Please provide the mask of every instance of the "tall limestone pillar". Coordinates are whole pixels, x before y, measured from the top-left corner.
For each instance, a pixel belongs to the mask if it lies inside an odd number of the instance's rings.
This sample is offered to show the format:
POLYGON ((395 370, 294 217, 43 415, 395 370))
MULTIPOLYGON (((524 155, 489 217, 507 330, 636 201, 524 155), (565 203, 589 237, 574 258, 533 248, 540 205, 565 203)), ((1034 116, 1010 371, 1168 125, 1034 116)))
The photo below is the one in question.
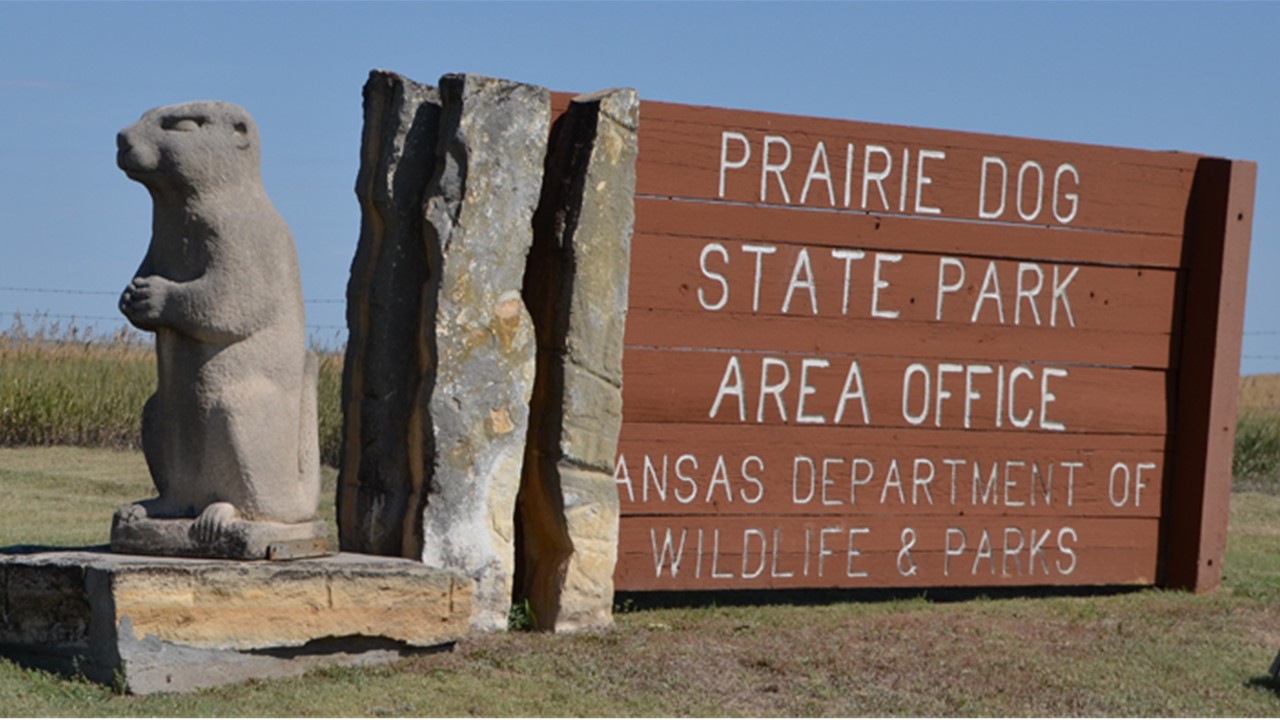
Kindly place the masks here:
POLYGON ((514 515, 534 376, 535 346, 533 326, 521 298, 526 256, 532 241, 532 217, 539 199, 549 126, 549 94, 546 89, 472 75, 446 75, 436 90, 390 72, 374 71, 365 87, 365 122, 356 192, 362 207, 362 229, 348 290, 349 343, 344 378, 344 452, 337 500, 343 550, 418 558, 431 565, 460 570, 476 581, 473 628, 505 629, 511 601, 514 567, 514 515))
POLYGON ((633 226, 639 102, 634 90, 611 90, 575 98, 555 129, 524 290, 538 333, 538 375, 519 505, 521 564, 517 593, 528 599, 539 629, 569 631, 606 627, 612 624, 613 573, 617 554, 619 502, 613 474, 622 415, 622 352, 628 297, 630 243, 633 226))
POLYGON ((424 462, 410 462, 414 485, 426 488, 422 557, 427 564, 459 570, 476 580, 471 627, 484 630, 505 629, 513 595, 515 502, 525 447, 535 369, 535 332, 521 295, 526 256, 532 242, 532 218, 538 202, 550 120, 549 92, 543 88, 472 75, 447 75, 439 83, 442 108, 435 173, 427 189, 424 211, 424 237, 429 273, 420 338, 430 362, 410 424, 411 439, 423 432, 430 442, 411 445, 411 454, 422 453, 424 462))

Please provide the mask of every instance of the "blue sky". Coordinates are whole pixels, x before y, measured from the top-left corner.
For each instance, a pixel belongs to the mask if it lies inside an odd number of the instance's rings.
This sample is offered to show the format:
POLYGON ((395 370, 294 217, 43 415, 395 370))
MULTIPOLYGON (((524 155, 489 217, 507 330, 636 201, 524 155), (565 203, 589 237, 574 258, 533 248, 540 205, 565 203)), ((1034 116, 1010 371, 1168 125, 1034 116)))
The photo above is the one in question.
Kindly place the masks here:
POLYGON ((359 212, 353 192, 361 122, 361 88, 370 68, 387 68, 429 84, 446 72, 475 72, 576 91, 631 85, 648 99, 1163 150, 1178 150, 1258 161, 1259 171, 1244 350, 1244 372, 1280 372, 1280 285, 1271 278, 1280 265, 1280 87, 1280 4, 820 3, 0 3, 0 288, 72 289, 94 293, 76 295, 0 290, 0 326, 17 310, 115 319, 115 294, 127 283, 147 247, 150 207, 146 192, 114 167, 114 134, 152 106, 212 97, 242 104, 256 117, 263 140, 264 182, 297 241, 312 332, 331 341, 341 335, 344 308, 341 301, 358 234, 359 212))

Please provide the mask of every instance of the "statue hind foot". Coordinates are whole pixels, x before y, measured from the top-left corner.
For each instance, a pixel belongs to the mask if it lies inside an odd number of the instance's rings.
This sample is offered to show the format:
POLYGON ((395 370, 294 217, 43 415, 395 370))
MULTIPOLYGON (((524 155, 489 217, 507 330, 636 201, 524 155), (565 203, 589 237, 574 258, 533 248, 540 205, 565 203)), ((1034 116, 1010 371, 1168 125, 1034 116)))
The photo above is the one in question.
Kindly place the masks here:
POLYGON ((194 521, 190 530, 191 536, 197 541, 208 544, 216 542, 230 527, 234 523, 240 519, 239 511, 231 504, 226 502, 216 502, 207 506, 194 521))

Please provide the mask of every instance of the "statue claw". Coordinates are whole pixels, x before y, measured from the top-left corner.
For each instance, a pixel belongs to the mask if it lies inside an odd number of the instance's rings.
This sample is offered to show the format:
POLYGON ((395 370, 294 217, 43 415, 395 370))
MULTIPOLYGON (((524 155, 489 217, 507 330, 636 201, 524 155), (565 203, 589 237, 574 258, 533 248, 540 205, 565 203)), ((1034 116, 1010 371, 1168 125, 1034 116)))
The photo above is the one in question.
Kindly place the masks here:
POLYGON ((195 520, 191 528, 191 533, 197 541, 208 544, 215 542, 231 525, 239 519, 239 514, 235 507, 229 503, 223 502, 218 502, 208 505, 195 520))

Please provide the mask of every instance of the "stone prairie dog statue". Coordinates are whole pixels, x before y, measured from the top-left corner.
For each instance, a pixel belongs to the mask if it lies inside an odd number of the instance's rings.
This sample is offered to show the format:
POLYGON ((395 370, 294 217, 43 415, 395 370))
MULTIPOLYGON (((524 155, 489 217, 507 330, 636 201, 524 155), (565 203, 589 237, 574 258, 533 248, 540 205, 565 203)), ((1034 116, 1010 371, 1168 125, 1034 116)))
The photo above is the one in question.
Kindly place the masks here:
POLYGON ((191 536, 209 543, 236 520, 300 524, 315 517, 319 490, 319 457, 316 411, 317 362, 307 351, 299 269, 291 233, 266 194, 261 181, 258 134, 252 119, 241 107, 222 102, 200 101, 152 109, 118 135, 118 166, 148 189, 153 201, 152 239, 145 257, 118 305, 133 326, 155 333, 159 385, 142 412, 142 441, 147 464, 160 496, 121 509, 127 518, 196 518, 191 536))

